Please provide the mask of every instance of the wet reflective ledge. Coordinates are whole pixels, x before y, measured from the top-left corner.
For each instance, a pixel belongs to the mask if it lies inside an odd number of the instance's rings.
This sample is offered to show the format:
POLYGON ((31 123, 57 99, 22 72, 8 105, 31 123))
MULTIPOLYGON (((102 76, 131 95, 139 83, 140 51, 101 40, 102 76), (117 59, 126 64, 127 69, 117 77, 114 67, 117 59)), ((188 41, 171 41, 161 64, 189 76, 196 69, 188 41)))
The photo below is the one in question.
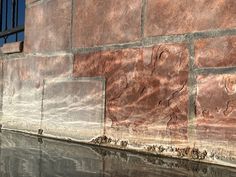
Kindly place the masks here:
POLYGON ((105 148, 101 148, 57 141, 49 139, 44 139, 41 141, 36 137, 7 131, 3 131, 0 135, 1 149, 0 153, 1 159, 0 167, 1 177, 81 177, 174 177, 172 176, 179 177, 189 176, 198 177, 236 177, 236 169, 220 166, 212 165, 184 160, 179 160, 167 158, 160 158, 151 156, 143 155, 121 151, 109 150, 105 148))

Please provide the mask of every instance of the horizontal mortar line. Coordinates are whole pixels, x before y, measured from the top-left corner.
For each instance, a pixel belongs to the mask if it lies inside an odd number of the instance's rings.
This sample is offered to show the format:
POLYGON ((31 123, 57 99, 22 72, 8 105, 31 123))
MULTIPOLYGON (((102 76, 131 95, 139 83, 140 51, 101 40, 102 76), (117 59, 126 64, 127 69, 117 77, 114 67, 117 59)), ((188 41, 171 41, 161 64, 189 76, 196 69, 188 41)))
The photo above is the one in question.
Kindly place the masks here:
POLYGON ((181 43, 185 42, 188 43, 195 40, 207 38, 212 38, 216 37, 229 36, 236 35, 236 29, 227 29, 225 30, 215 30, 199 32, 190 33, 182 34, 166 35, 160 36, 146 37, 141 40, 136 41, 132 42, 124 43, 110 44, 97 46, 91 47, 74 48, 71 50, 75 53, 87 53, 91 52, 102 51, 112 49, 122 49, 131 48, 146 47, 150 47, 154 45, 160 44, 171 43, 181 43))
POLYGON ((133 48, 137 48, 142 46, 142 42, 140 41, 137 41, 133 42, 124 43, 112 44, 104 45, 92 47, 77 48, 73 48, 72 51, 75 53, 85 53, 101 51, 112 49, 120 49, 133 48))
POLYGON ((141 11, 141 35, 143 39, 144 35, 144 31, 146 18, 145 19, 146 15, 146 12, 147 0, 142 0, 141 11))
POLYGON ((29 56, 33 56, 46 57, 61 56, 73 56, 73 53, 70 51, 52 51, 50 52, 37 52, 27 53, 24 55, 29 56))
POLYGON ((55 57, 64 56, 73 57, 73 53, 69 52, 53 52, 49 53, 26 53, 10 54, 0 56, 1 58, 0 60, 10 60, 25 59, 29 59, 29 57, 55 57))
POLYGON ((4 54, 0 56, 1 58, 1 60, 12 59, 16 59, 25 58, 26 54, 25 56, 25 53, 13 53, 11 54, 4 54))
POLYGON ((144 46, 149 46, 157 44, 166 43, 174 43, 189 42, 192 37, 192 33, 190 37, 190 34, 178 34, 176 35, 169 35, 157 36, 147 37, 142 40, 143 47, 144 46))
POLYGON ((199 39, 210 38, 226 36, 236 35, 236 29, 230 29, 218 30, 218 29, 216 30, 206 31, 190 33, 180 34, 167 35, 157 36, 147 37, 143 39, 143 44, 146 45, 163 43, 167 43, 174 42, 174 43, 187 42, 193 41, 199 39))
POLYGON ((194 69, 194 73, 198 75, 201 74, 232 74, 236 73, 236 67, 215 67, 213 68, 198 68, 194 69))
POLYGON ((229 36, 236 35, 236 29, 232 28, 233 29, 218 29, 209 31, 201 32, 197 32, 193 33, 193 39, 199 39, 204 38, 202 39, 207 38, 213 38, 218 37, 229 36))

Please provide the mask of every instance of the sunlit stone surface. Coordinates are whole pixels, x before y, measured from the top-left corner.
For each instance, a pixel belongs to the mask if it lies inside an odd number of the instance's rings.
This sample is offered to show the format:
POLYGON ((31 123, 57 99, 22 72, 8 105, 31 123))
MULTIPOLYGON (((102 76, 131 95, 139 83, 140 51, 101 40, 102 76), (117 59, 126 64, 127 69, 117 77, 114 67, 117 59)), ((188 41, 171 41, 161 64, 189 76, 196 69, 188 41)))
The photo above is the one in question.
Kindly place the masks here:
POLYGON ((41 108, 42 90, 40 87, 38 88, 35 87, 35 82, 33 81, 15 81, 14 84, 12 83, 9 85, 4 85, 8 88, 4 90, 3 103, 3 116, 1 120, 1 124, 6 128, 18 130, 22 130, 37 133, 37 131, 40 127, 41 117, 41 108))
POLYGON ((214 159, 224 162, 230 162, 236 164, 236 154, 235 150, 236 142, 236 82, 236 74, 224 74, 222 75, 201 75, 197 77, 197 97, 196 104, 197 116, 195 120, 195 141, 197 146, 212 149, 209 153, 218 153, 221 157, 214 159))
POLYGON ((199 31, 204 31, 212 29, 220 29, 235 28, 236 24, 235 20, 236 16, 235 10, 236 10, 236 0, 147 0, 147 14, 145 24, 145 36, 165 35, 174 34, 180 34, 199 31))
POLYGON ((236 66, 236 36, 223 36, 225 37, 214 38, 204 39, 200 39, 195 41, 195 58, 196 58, 195 62, 198 67, 225 67, 236 66))
POLYGON ((97 76, 103 76, 107 79, 106 86, 106 135, 119 139, 127 139, 136 143, 142 144, 149 143, 174 143, 188 140, 187 127, 188 117, 188 59, 189 55, 185 44, 164 44, 142 49, 127 49, 96 52, 87 54, 79 54, 75 56, 74 69, 74 76, 84 76, 88 77, 97 76))
POLYGON ((41 123, 42 111, 42 105, 43 79, 52 79, 58 77, 64 77, 69 75, 71 71, 72 63, 72 59, 70 55, 61 55, 59 56, 44 57, 36 56, 30 56, 23 58, 19 58, 7 60, 3 60, 2 64, 3 70, 1 74, 3 74, 2 79, 3 84, 2 105, 2 115, 0 121, 4 128, 19 130, 33 133, 37 133, 41 123))
POLYGON ((104 114, 105 84, 105 80, 102 78, 83 78, 71 79, 66 78, 62 79, 58 79, 50 81, 46 81, 44 87, 43 103, 43 108, 42 129, 44 130, 44 134, 58 136, 80 140, 89 140, 96 136, 103 134, 104 122, 104 114))

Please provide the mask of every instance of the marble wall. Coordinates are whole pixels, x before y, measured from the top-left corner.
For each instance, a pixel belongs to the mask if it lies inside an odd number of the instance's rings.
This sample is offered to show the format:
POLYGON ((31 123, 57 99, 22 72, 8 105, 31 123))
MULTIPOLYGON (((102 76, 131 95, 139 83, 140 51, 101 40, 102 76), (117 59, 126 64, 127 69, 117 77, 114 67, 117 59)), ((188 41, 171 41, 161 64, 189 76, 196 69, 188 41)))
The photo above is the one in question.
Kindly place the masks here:
POLYGON ((235 76, 236 70, 236 46, 235 42, 236 30, 236 0, 102 0, 26 0, 26 16, 24 49, 22 53, 1 55, 0 69, 1 105, 2 113, 0 122, 3 128, 23 131, 48 136, 121 148, 128 148, 153 153, 234 166, 236 165, 236 153, 235 149, 236 139, 236 104, 235 100, 236 88, 235 76))

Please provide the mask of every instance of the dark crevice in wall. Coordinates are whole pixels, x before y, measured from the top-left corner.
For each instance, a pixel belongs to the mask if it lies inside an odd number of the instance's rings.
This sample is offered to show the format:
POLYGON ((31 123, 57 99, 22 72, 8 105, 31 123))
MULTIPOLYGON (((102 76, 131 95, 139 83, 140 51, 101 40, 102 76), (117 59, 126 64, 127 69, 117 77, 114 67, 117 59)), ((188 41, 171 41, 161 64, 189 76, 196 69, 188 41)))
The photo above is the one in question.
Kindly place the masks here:
POLYGON ((73 30, 73 19, 74 5, 74 0, 71 0, 71 17, 70 32, 70 41, 69 48, 72 53, 72 47, 73 43, 72 45, 73 38, 72 36, 73 30))

